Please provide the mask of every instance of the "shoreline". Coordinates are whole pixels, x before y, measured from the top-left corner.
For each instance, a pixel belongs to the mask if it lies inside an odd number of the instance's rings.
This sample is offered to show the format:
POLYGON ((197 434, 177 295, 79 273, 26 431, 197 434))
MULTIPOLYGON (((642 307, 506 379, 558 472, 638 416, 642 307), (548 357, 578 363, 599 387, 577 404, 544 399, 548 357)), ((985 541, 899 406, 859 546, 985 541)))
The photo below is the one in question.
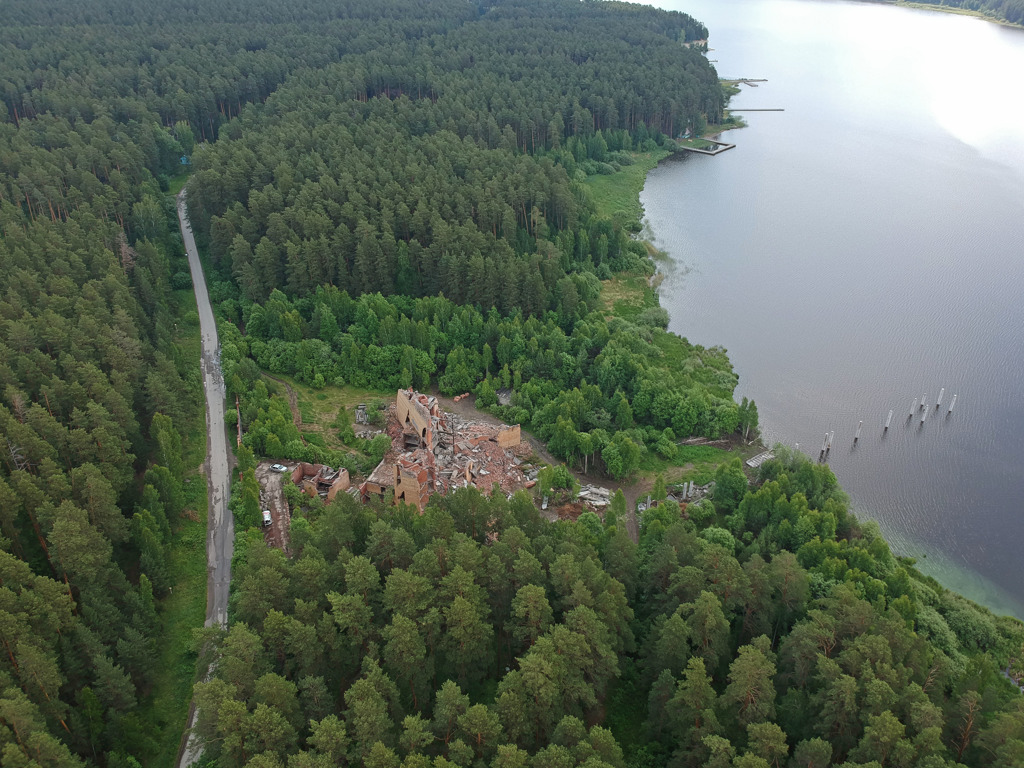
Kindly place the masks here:
POLYGON ((1024 24, 1015 23, 980 11, 969 9, 937 4, 918 2, 911 0, 860 0, 867 3, 879 5, 888 5, 919 10, 927 10, 956 15, 972 17, 997 24, 1004 27, 1016 29, 1024 29, 1024 24))
POLYGON ((1018 29, 1024 29, 1024 25, 1015 23, 980 11, 949 6, 926 3, 913 2, 909 0, 896 0, 893 4, 897 6, 921 10, 931 10, 956 15, 972 17, 991 22, 1004 27, 1018 29))
MULTIPOLYGON (((654 233, 646 220, 645 213, 640 197, 650 173, 666 162, 685 156, 688 152, 678 139, 669 139, 671 145, 664 148, 666 152, 647 168, 636 194, 636 206, 639 211, 638 223, 639 229, 634 233, 637 241, 643 244, 647 251, 647 257, 654 271, 646 276, 646 284, 653 293, 657 302, 657 306, 662 308, 660 288, 666 276, 658 263, 672 260, 669 253, 657 247, 653 241, 654 233)), ((748 124, 740 118, 734 118, 732 123, 716 124, 708 127, 700 136, 690 139, 713 141, 728 131, 747 128, 748 124)), ((749 440, 738 438, 742 444, 757 451, 764 451, 772 449, 764 440, 762 431, 758 428, 756 435, 749 440)), ((723 110, 724 116, 729 117, 728 107, 723 110)), ((727 97, 731 98, 735 91, 727 92, 727 97)), ((680 336, 666 328, 666 332, 680 336)), ((744 471, 749 473, 744 462, 744 471)))
MULTIPOLYGON (((974 571, 949 568, 950 562, 941 552, 927 552, 928 547, 916 546, 906 546, 912 542, 900 541, 900 537, 883 536, 894 556, 902 558, 904 564, 926 579, 930 579, 951 593, 959 595, 988 611, 994 616, 1008 616, 1024 622, 1024 615, 1019 614, 1020 602, 1010 593, 1001 594, 1001 588, 987 582, 984 576, 974 571), (981 595, 977 589, 968 589, 977 596, 971 597, 961 590, 980 579, 982 583, 981 595), (997 598, 985 600, 988 587, 994 587, 997 594, 988 596, 997 598)), ((655 270, 647 278, 646 283, 654 293, 659 307, 663 308, 660 289, 666 274, 661 268, 661 263, 672 259, 668 252, 657 247, 654 242, 655 234, 645 216, 645 212, 640 198, 650 172, 675 156, 686 154, 674 139, 668 152, 647 169, 637 194, 637 205, 640 212, 641 229, 635 236, 647 248, 649 260, 655 270)), ((748 126, 744 123, 736 125, 730 124, 710 127, 700 138, 716 138, 726 131, 748 126)), ((764 441, 764 434, 760 429, 757 437, 749 443, 763 450, 772 448, 764 441)), ((863 517, 855 512, 852 498, 849 511, 863 522, 870 520, 878 522, 872 515, 863 517)))
MULTIPOLYGON (((677 140, 671 139, 673 146, 644 172, 643 182, 638 189, 636 202, 639 214, 636 238, 647 249, 648 257, 654 268, 654 272, 648 276, 648 284, 655 292, 660 302, 659 288, 666 274, 660 270, 659 263, 670 260, 669 254, 656 246, 652 240, 654 233, 645 222, 645 212, 639 197, 646 185, 647 176, 667 161, 684 156, 688 150, 677 140)), ((695 137, 690 140, 702 140, 713 141, 728 131, 748 128, 747 123, 738 118, 735 123, 711 126, 699 137, 695 137)), ((728 109, 723 110, 728 114, 728 109)))
MULTIPOLYGON (((894 557, 900 559, 904 567, 912 570, 924 580, 930 580, 943 589, 973 603, 996 617, 1005 617, 1024 622, 1021 603, 1016 597, 975 571, 955 564, 946 554, 913 540, 883 532, 883 537, 894 557)), ((655 271, 647 277, 647 283, 658 301, 658 306, 662 306, 660 288, 666 273, 660 269, 660 263, 672 259, 668 252, 660 249, 653 242, 654 234, 648 221, 636 238, 647 247, 648 257, 655 271)), ((857 510, 854 500, 850 498, 849 511, 861 524, 870 521, 881 525, 881 521, 862 508, 857 510)), ((759 429, 759 434, 747 444, 765 451, 773 448, 764 441, 764 432, 759 429)), ((673 150, 660 159, 647 173, 677 155, 683 155, 682 151, 673 150)), ((814 461, 814 457, 805 454, 809 460, 814 461)), ((711 136, 719 134, 708 132, 711 136)))

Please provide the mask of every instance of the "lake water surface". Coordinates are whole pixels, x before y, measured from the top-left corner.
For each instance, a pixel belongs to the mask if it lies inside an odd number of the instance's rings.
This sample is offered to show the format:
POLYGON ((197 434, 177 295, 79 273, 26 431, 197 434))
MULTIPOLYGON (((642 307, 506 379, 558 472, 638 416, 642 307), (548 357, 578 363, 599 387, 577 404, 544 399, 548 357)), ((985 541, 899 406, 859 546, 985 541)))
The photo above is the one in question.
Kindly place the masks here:
POLYGON ((709 26, 711 57, 721 76, 769 79, 733 98, 733 108, 784 108, 784 112, 746 113, 749 128, 725 134, 738 147, 715 157, 692 155, 668 161, 650 174, 641 199, 656 243, 670 255, 661 301, 671 315, 670 329, 698 344, 725 346, 741 379, 737 394, 757 401, 765 441, 788 443, 817 458, 825 431, 836 432, 829 460, 859 516, 877 520, 897 552, 918 557, 921 569, 977 601, 1024 618, 1024 102, 1024 32, 967 17, 880 5, 820 0, 661 0, 660 7, 686 11, 709 26), (927 421, 909 417, 912 401, 927 394, 927 421), (882 432, 889 409, 896 411, 888 434, 882 432), (860 420, 865 423, 859 444, 852 443, 860 420), (934 408, 940 388, 946 388, 941 409, 934 408))

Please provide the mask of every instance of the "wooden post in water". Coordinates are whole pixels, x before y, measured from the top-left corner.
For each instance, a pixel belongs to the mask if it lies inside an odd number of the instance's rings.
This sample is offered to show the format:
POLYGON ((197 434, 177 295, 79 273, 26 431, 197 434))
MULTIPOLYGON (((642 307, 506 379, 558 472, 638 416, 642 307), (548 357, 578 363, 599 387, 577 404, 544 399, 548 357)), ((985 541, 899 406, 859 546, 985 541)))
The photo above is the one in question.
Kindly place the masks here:
POLYGON ((913 417, 914 413, 918 410, 917 409, 918 400, 915 398, 913 402, 911 410, 908 419, 913 417))
POLYGON ((893 416, 893 411, 894 410, 890 409, 885 425, 884 430, 888 430, 889 427, 893 416))
POLYGON ((952 413, 954 407, 957 399, 957 395, 955 394, 954 394, 947 412, 947 415, 951 413, 952 413))
POLYGON ((860 421, 856 430, 854 441, 855 445, 858 442, 861 432, 863 421, 860 421))
POLYGON ((828 432, 826 432, 824 436, 824 438, 820 453, 824 454, 826 450, 828 442, 828 432))
POLYGON ((834 431, 831 431, 828 436, 828 450, 830 450, 833 441, 834 435, 834 431))
POLYGON ((944 388, 941 388, 936 403, 936 409, 940 408, 941 403, 944 393, 944 388))
POLYGON ((928 409, 923 409, 920 422, 922 425, 925 421, 929 412, 928 409))
POLYGON ((922 410, 926 409, 926 394, 922 396, 921 402, 921 406, 920 406, 922 410))

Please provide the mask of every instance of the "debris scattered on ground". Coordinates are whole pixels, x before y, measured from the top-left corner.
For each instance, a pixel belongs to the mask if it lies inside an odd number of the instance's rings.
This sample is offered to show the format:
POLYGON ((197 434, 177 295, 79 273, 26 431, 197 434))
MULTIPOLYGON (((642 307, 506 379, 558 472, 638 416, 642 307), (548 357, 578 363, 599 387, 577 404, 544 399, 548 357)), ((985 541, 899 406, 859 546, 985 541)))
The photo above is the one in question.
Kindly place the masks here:
POLYGON ((593 507, 603 508, 609 505, 611 500, 611 492, 609 489, 594 485, 588 484, 582 486, 577 496, 578 501, 593 507))
POLYGON ((292 471, 290 477, 292 483, 299 486, 303 492, 310 496, 321 496, 329 502, 341 491, 347 490, 351 486, 348 470, 344 468, 337 470, 325 465, 300 462, 292 471))
POLYGON ((260 486, 260 501, 261 509, 270 511, 271 524, 263 527, 264 539, 268 546, 280 549, 287 554, 289 542, 290 509, 282 491, 289 475, 272 470, 273 463, 269 461, 260 461, 256 468, 255 473, 260 486))
POLYGON ((343 468, 336 470, 325 465, 302 462, 290 462, 283 464, 262 461, 257 465, 255 473, 260 486, 260 508, 270 512, 270 523, 263 526, 264 538, 268 546, 276 547, 289 554, 289 531, 291 515, 290 507, 284 495, 285 484, 290 482, 300 487, 307 495, 320 497, 330 502, 338 492, 352 492, 348 471, 343 468), (283 465, 285 472, 279 470, 283 465))
MULTIPOLYGON (((392 440, 392 446, 377 467, 359 488, 364 502, 375 496, 410 503, 422 511, 432 493, 446 494, 462 487, 473 486, 488 495, 496 485, 507 495, 524 487, 537 476, 528 477, 520 468, 522 447, 520 427, 473 420, 442 411, 436 398, 410 390, 398 391, 394 404, 387 409, 386 432, 392 440)), ((469 396, 467 392, 457 397, 457 401, 469 396)))
POLYGON ((727 439, 722 439, 712 440, 705 437, 698 436, 683 440, 680 444, 688 446, 710 446, 721 447, 728 446, 731 442, 727 439))

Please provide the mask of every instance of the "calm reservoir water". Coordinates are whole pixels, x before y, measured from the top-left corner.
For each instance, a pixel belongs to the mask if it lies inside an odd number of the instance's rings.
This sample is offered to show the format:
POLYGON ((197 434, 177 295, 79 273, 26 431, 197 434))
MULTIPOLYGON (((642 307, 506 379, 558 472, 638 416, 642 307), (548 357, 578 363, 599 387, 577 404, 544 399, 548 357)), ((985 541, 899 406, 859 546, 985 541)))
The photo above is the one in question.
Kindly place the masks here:
POLYGON ((655 242, 671 256, 661 294, 674 331, 699 344, 725 346, 741 379, 737 395, 756 400, 766 441, 788 443, 816 457, 826 431, 836 432, 829 460, 859 516, 877 520, 897 552, 918 557, 921 569, 981 603, 1024 618, 1024 100, 1024 32, 966 17, 880 5, 816 0, 660 0, 658 6, 687 11, 710 27, 711 57, 721 76, 769 79, 733 98, 733 108, 784 108, 784 112, 746 113, 749 128, 724 134, 739 146, 714 158, 692 154, 652 171, 641 197, 655 242), (927 394, 928 420, 907 419, 913 400, 927 394), (896 411, 888 435, 882 432, 889 409, 896 411), (861 419, 865 426, 856 448, 852 438, 861 419), (934 408, 940 388, 946 388, 941 409, 934 408))

